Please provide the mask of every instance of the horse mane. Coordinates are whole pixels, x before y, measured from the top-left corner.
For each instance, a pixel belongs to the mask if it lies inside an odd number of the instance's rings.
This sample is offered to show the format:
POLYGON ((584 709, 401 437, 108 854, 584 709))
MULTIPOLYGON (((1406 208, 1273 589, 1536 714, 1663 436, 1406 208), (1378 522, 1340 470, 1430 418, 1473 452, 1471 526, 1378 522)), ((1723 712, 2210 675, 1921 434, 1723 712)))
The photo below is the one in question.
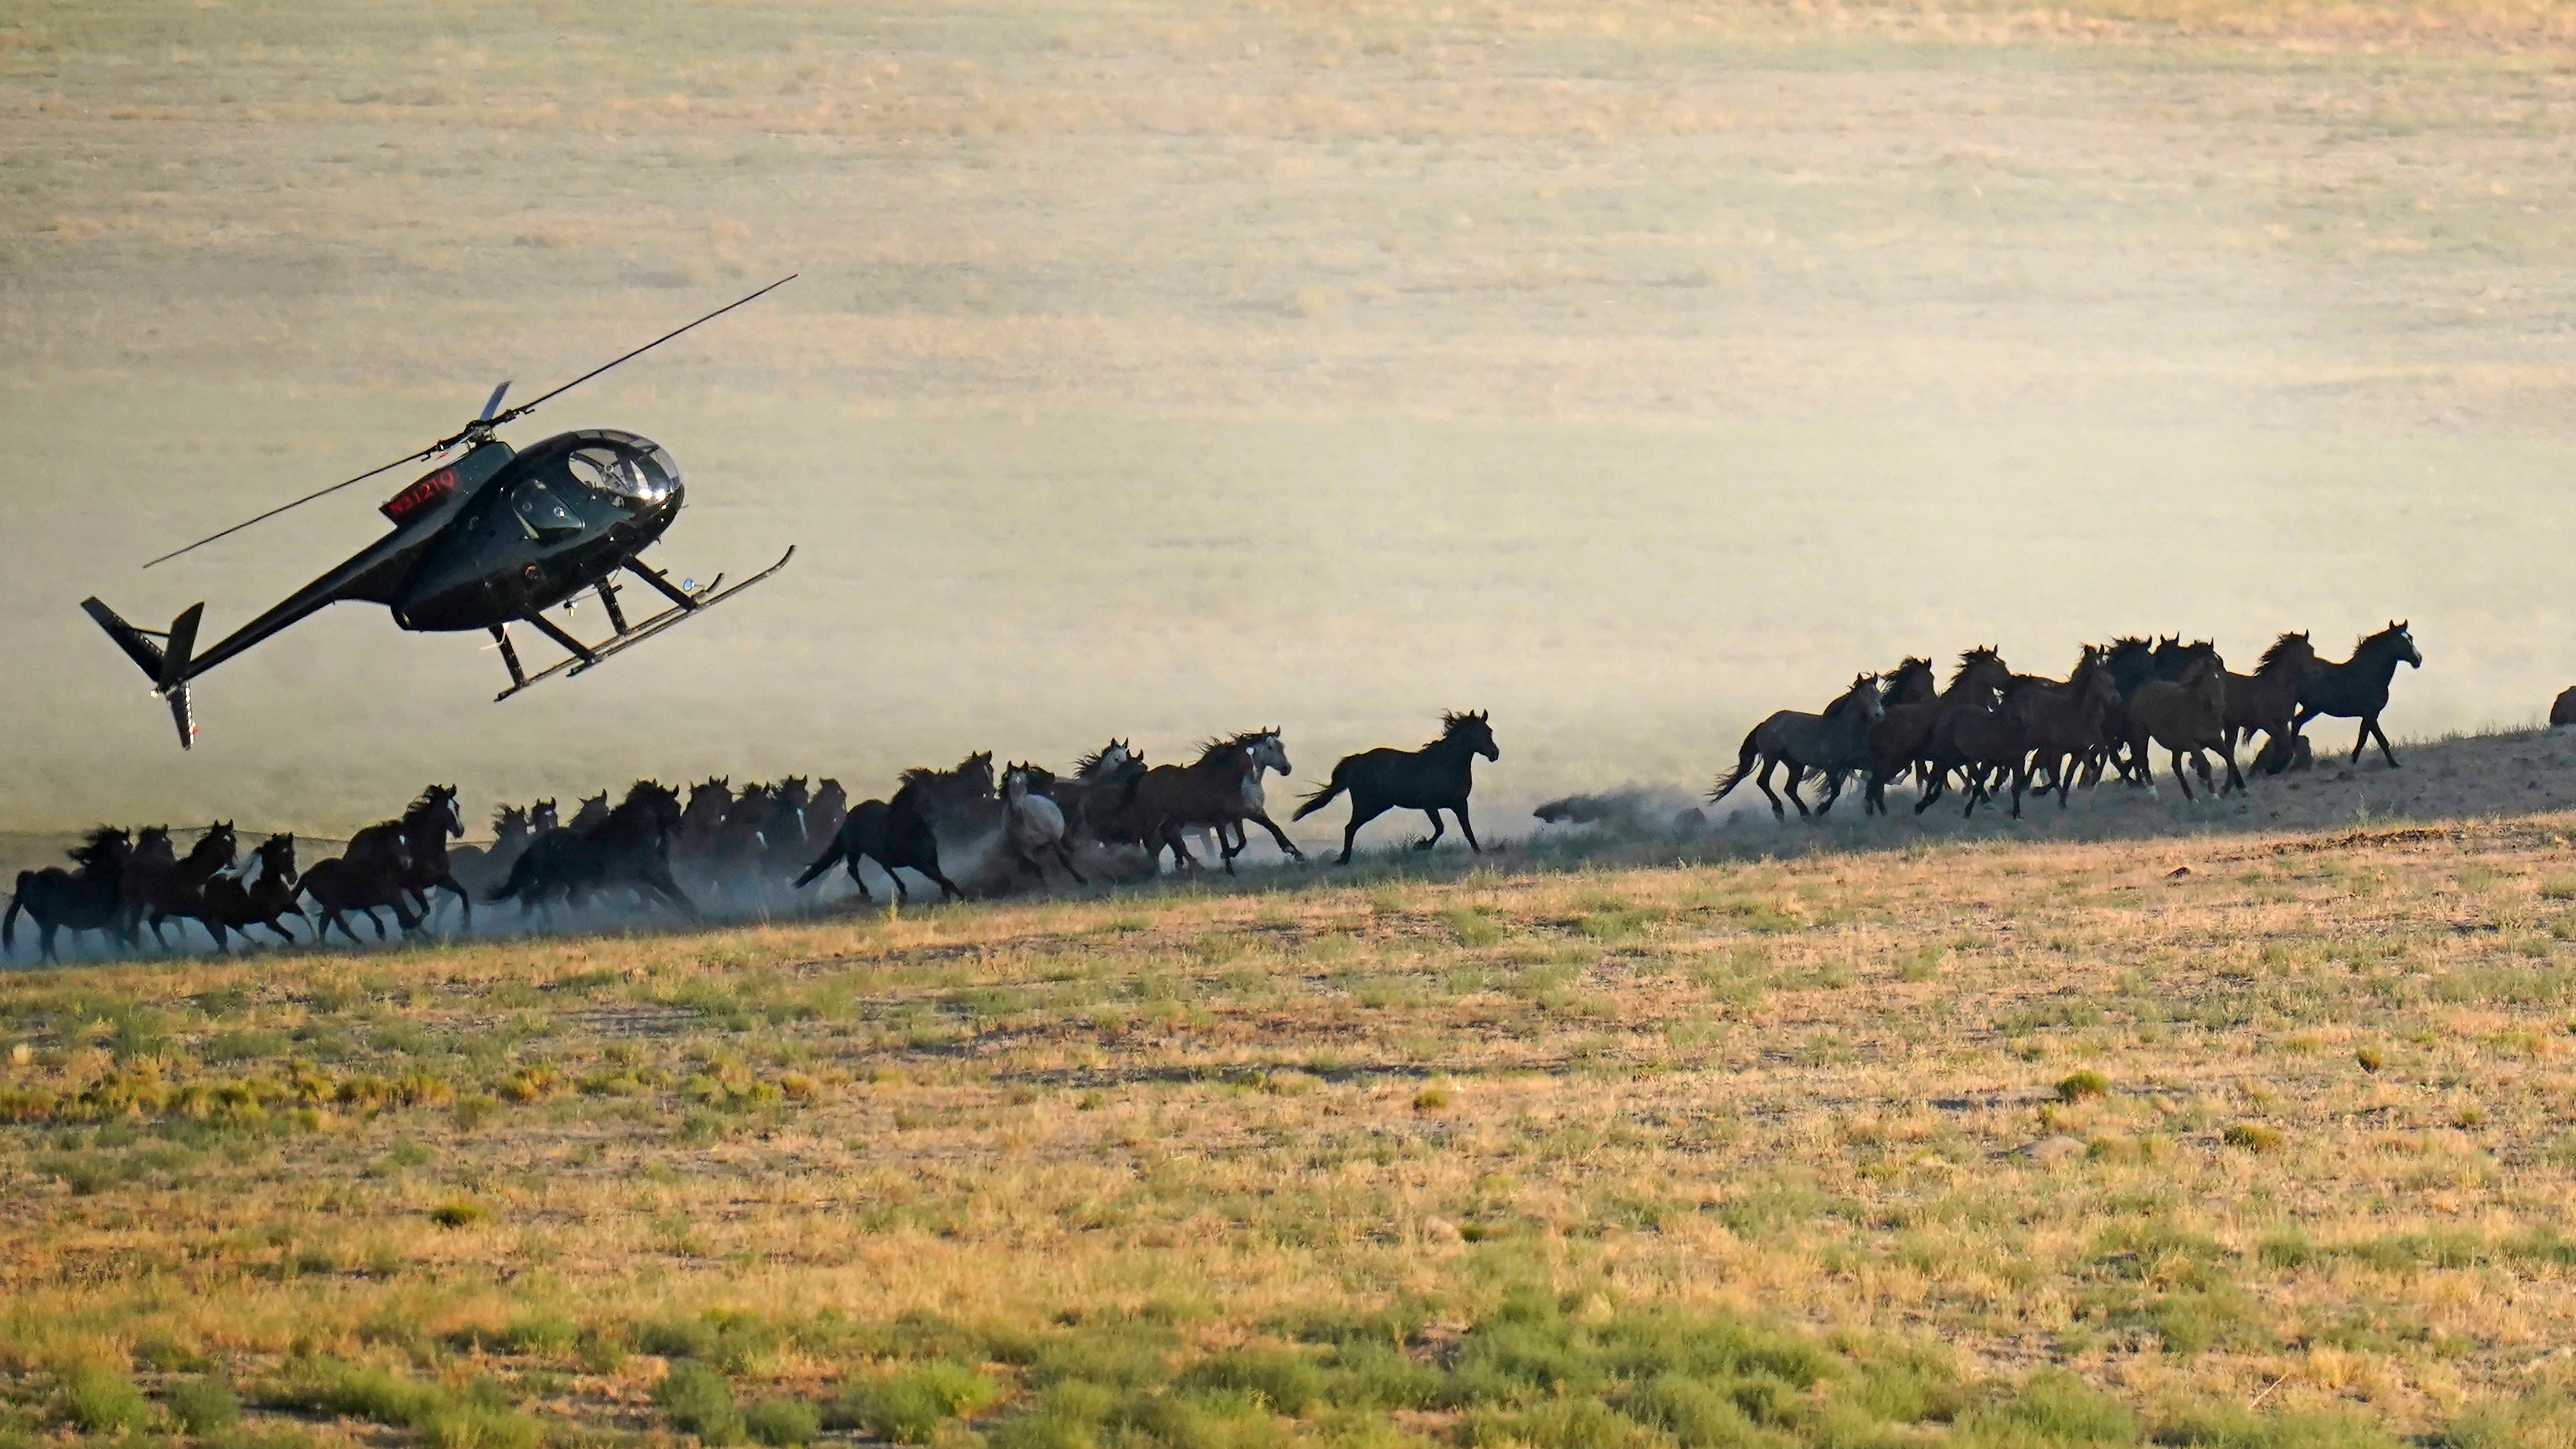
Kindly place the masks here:
MULTIPOLYGON (((1077 775, 1089 775, 1100 769, 1106 756, 1112 749, 1121 747, 1122 742, 1114 740, 1099 749, 1077 759, 1074 768, 1077 775)), ((1130 750, 1131 758, 1134 751, 1130 750)))
POLYGON ((1948 688, 1955 690, 1963 686, 1969 676, 1979 665, 1998 659, 1998 651, 1992 646, 1979 646, 1963 652, 1948 682, 1948 688))
POLYGON ((2398 636, 2407 632, 2407 626, 2392 622, 2389 626, 2369 635, 2359 637, 2354 648, 2355 659, 2375 647, 2391 647, 2398 636))
POLYGON ((1899 665, 1881 678, 1891 681, 1912 672, 1938 673, 1929 658, 1910 656, 1901 661, 1899 665))
POLYGON ((2268 670, 2301 651, 2313 658, 2313 648, 2304 632, 2285 632, 2259 657, 2257 673, 2268 670))
POLYGON ((659 797, 677 800, 677 792, 652 780, 639 779, 631 784, 621 804, 632 804, 659 797))
POLYGON ((522 807, 511 805, 504 805, 496 808, 491 823, 496 832, 504 830, 515 816, 523 826, 527 822, 528 812, 522 807))
POLYGON ((1255 730, 1242 732, 1230 737, 1213 738, 1202 743, 1201 754, 1195 763, 1203 765, 1216 759, 1229 749, 1238 748, 1248 748, 1258 743, 1272 732, 1268 730, 1255 730))
POLYGON ((87 832, 82 844, 67 851, 67 856, 78 864, 95 867, 103 864, 118 845, 130 845, 130 837, 124 828, 100 824, 87 832))
POLYGON ((402 818, 407 821, 418 816, 439 803, 437 798, 442 787, 431 785, 406 806, 402 818))

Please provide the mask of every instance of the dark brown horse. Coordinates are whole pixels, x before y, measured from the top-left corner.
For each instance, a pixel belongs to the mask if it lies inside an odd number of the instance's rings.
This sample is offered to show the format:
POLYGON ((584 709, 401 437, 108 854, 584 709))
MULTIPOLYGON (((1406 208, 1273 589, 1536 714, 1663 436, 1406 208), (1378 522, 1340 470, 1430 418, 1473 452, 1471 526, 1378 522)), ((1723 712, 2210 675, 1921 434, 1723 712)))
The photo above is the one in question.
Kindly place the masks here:
POLYGON ((448 850, 448 871, 470 891, 485 890, 499 883, 533 836, 531 813, 527 807, 507 805, 497 808, 493 822, 496 837, 490 846, 458 845, 448 850))
POLYGON ((1373 749, 1338 760, 1327 784, 1310 795, 1291 818, 1303 819, 1347 791, 1352 812, 1345 828, 1343 849, 1335 864, 1349 865, 1358 829, 1389 809, 1421 810, 1430 818, 1434 833, 1414 846, 1429 851, 1443 835, 1441 811, 1453 813, 1472 852, 1481 853, 1468 810, 1474 756, 1498 763, 1499 752, 1486 711, 1451 712, 1442 714, 1443 735, 1417 750, 1373 749))
POLYGON ((431 784, 407 806, 400 817, 367 826, 352 837, 341 857, 360 875, 391 875, 412 896, 414 909, 427 921, 436 915, 429 892, 440 889, 454 896, 460 905, 464 927, 471 927, 471 895, 455 876, 449 859, 448 841, 463 835, 464 827, 457 786, 431 784))
POLYGON ((837 779, 827 777, 816 781, 811 802, 806 806, 805 824, 808 841, 829 839, 836 833, 847 814, 848 798, 844 788, 837 779))
POLYGON ((1200 864, 1188 851, 1182 831, 1197 828, 1213 830, 1226 872, 1234 875, 1233 859, 1238 852, 1224 827, 1245 818, 1249 794, 1264 769, 1249 746, 1231 740, 1211 741, 1191 764, 1158 766, 1147 769, 1128 798, 1120 831, 1141 841, 1158 870, 1161 850, 1172 851, 1175 870, 1196 869, 1200 864))
POLYGON ((852 807, 824 851, 797 876, 793 886, 801 889, 826 873, 836 864, 843 864, 861 899, 873 903, 859 868, 863 860, 873 860, 887 873, 900 900, 910 900, 900 869, 911 869, 939 885, 943 899, 963 898, 963 893, 941 870, 937 837, 929 817, 927 802, 945 788, 957 799, 972 799, 978 760, 989 780, 990 756, 973 756, 956 771, 909 770, 892 800, 870 799, 852 807))
POLYGON ((731 799, 710 846, 697 859, 707 881, 719 890, 754 881, 767 855, 767 834, 777 803, 771 785, 755 781, 744 786, 731 799))
MULTIPOLYGON (((238 856, 237 839, 229 822, 215 822, 202 834, 184 860, 176 854, 167 826, 145 827, 123 869, 122 890, 125 919, 123 933, 130 942, 139 940, 140 927, 149 923, 157 948, 167 949, 169 942, 161 927, 172 918, 203 921, 205 886, 218 872, 231 868, 238 856)), ((183 926, 180 944, 187 944, 183 926)))
POLYGON ((2276 774, 2287 761, 2300 693, 2309 672, 2318 665, 2308 632, 2283 633, 2261 657, 2253 675, 2227 674, 2227 721, 2231 752, 2258 731, 2267 736, 2263 751, 2257 755, 2258 766, 2269 759, 2276 774))
POLYGON ((2348 763, 2357 763, 2364 746, 2376 737, 2389 768, 2400 768, 2378 719, 2388 701, 2390 683, 2398 662, 2420 668, 2423 661, 2405 621, 2391 621, 2386 629, 2360 641, 2350 659, 2342 663, 2321 663, 2309 673, 2301 693, 2293 729, 2302 729, 2308 721, 2319 716, 2359 718, 2361 727, 2348 763))
POLYGON ((263 926, 289 944, 296 940, 282 922, 285 916, 307 917, 296 901, 299 883, 294 836, 290 832, 272 836, 254 851, 252 867, 239 876, 220 875, 208 883, 204 893, 207 915, 202 918, 216 937, 218 948, 228 950, 225 934, 227 928, 241 933, 247 944, 251 925, 263 926))
POLYGON ((82 931, 98 931, 109 945, 134 943, 124 932, 123 869, 134 848, 130 832, 125 829, 103 825, 91 829, 81 844, 66 852, 77 868, 50 867, 18 873, 11 902, 0 918, 0 956, 14 951, 14 928, 23 911, 39 930, 41 960, 57 961, 56 932, 68 930, 77 938, 82 931))
POLYGON ((2016 815, 2020 795, 2044 765, 2050 785, 2056 790, 2062 810, 2068 803, 2068 789, 2080 767, 2101 755, 2105 723, 2119 707, 2118 689, 2104 650, 2089 646, 2065 685, 2039 684, 2015 692, 2007 701, 2018 714, 2029 747, 2014 784, 2016 815))
POLYGON ((1717 779, 1707 799, 1711 805, 1718 803, 1750 774, 1778 818, 1784 825, 1786 812, 1770 781, 1775 766, 1786 765, 1785 791, 1804 820, 1824 813, 1838 796, 1842 775, 1869 766, 1869 733, 1883 720, 1885 711, 1877 675, 1858 674, 1849 688, 1818 713, 1781 710, 1766 718, 1744 737, 1735 769, 1717 779), (1810 770, 1827 779, 1827 796, 1812 814, 1797 790, 1801 780, 1810 770))
POLYGON ((2187 799, 2194 798, 2183 768, 2183 755, 2188 751, 2206 789, 2212 787, 2212 775, 2204 751, 2215 749, 2227 763, 2227 790, 2241 791, 2245 786, 2231 747, 2227 725, 2227 687, 2224 661, 2213 650, 2187 663, 2179 681, 2154 680, 2141 687, 2123 707, 2129 726, 2131 751, 2144 762, 2150 741, 2168 748, 2172 770, 2187 799))
POLYGON ((582 908, 593 891, 624 888, 658 899, 693 917, 698 909, 672 876, 669 857, 682 812, 677 790, 641 779, 631 786, 624 799, 591 828, 556 831, 525 851, 502 886, 485 897, 490 902, 518 898, 524 915, 561 897, 573 910, 582 908))
POLYGON ((897 799, 906 789, 913 792, 911 807, 953 846, 985 835, 1000 825, 1000 811, 991 751, 973 752, 947 771, 916 767, 901 772, 897 799))
MULTIPOLYGON (((1963 652, 1948 684, 1934 698, 1883 709, 1883 719, 1869 732, 1868 747, 1870 777, 1865 794, 1865 809, 1886 814, 1885 785, 1913 769, 1924 757, 1935 727, 1942 715, 1953 710, 1984 707, 2012 675, 1995 648, 1981 646, 1963 652)), ((1921 781, 1926 792, 1936 798, 1942 782, 1930 776, 1927 769, 1921 781)))
POLYGON ((353 945, 360 942, 345 918, 345 912, 359 911, 372 923, 379 941, 386 939, 385 927, 375 910, 389 907, 406 936, 419 925, 421 919, 413 910, 405 879, 409 875, 408 844, 399 833, 380 843, 371 859, 357 862, 345 855, 327 858, 304 872, 297 885, 298 895, 312 899, 322 912, 316 943, 326 940, 330 929, 336 924, 353 945))
POLYGON ((1100 750, 1079 759, 1071 776, 1058 777, 1047 792, 1065 815, 1068 839, 1088 839, 1102 843, 1129 843, 1118 836, 1118 823, 1136 784, 1148 768, 1144 758, 1123 739, 1113 739, 1100 750))
POLYGON ((771 881, 789 877, 805 862, 813 836, 808 827, 807 810, 811 799, 809 778, 804 776, 785 776, 773 790, 769 820, 760 832, 763 845, 761 876, 764 890, 771 881))

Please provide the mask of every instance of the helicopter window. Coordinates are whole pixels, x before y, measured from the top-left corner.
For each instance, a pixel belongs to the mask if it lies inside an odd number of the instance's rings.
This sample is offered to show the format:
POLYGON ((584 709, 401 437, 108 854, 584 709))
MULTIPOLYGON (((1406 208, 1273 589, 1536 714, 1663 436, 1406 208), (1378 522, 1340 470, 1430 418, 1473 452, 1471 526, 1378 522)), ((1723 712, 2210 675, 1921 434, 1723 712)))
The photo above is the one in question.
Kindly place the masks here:
POLYGON ((658 502, 668 494, 667 484, 639 464, 637 460, 606 449, 584 447, 566 455, 566 464, 574 480, 591 491, 643 502, 658 502))

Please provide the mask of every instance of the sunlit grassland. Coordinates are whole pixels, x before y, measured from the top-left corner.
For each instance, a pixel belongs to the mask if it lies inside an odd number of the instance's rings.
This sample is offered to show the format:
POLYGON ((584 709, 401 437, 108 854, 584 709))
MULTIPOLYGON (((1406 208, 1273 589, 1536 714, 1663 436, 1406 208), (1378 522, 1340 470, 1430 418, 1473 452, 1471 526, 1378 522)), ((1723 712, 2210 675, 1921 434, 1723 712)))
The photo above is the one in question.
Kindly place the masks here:
POLYGON ((1921 850, 1629 871, 1406 872, 1383 858, 1347 881, 873 916, 741 931, 19 974, 0 987, 8 1397, 15 1423, 175 1423, 181 1385, 227 1382, 259 1433, 363 1435, 370 1420, 445 1445, 680 1431, 1034 1445, 1858 1443, 1947 1436, 1967 1442, 2373 1442, 2437 1429, 2476 1443, 2559 1442, 2576 1297, 2570 1078, 2576 866, 2565 817, 2328 844, 2302 838, 1921 850))

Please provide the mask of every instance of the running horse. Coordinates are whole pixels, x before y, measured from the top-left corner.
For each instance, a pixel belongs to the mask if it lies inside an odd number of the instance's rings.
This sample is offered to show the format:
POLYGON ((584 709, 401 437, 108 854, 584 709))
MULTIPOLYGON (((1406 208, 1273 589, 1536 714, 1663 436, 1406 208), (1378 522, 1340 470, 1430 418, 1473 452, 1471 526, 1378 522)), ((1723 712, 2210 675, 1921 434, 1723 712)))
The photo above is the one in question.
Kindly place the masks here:
POLYGON ((1785 794, 1804 820, 1823 815, 1839 795, 1841 776, 1869 765, 1869 735, 1885 714, 1878 675, 1857 674, 1849 688, 1816 714, 1781 709, 1762 721, 1743 739, 1736 768, 1717 779, 1707 800, 1715 805, 1750 775, 1783 825, 1787 813, 1771 785, 1771 774, 1777 766, 1786 765, 1785 794), (1827 795, 1813 813, 1798 793, 1798 784, 1810 770, 1826 781, 1827 795))
POLYGON ((1485 711, 1444 712, 1441 737, 1414 751, 1383 747, 1342 758, 1336 764, 1326 785, 1313 792, 1292 816, 1292 822, 1317 812, 1338 795, 1349 794, 1352 813, 1345 827, 1344 846, 1335 864, 1349 865, 1358 829, 1389 809, 1418 809, 1429 815, 1434 832, 1414 848, 1429 851, 1444 833, 1441 811, 1453 813, 1472 851, 1481 854, 1468 811, 1473 759, 1480 755, 1490 762, 1499 762, 1499 751, 1485 711))
POLYGON ((249 926, 260 925, 291 944, 295 939, 282 922, 287 915, 306 918, 296 901, 299 884, 294 837, 290 832, 272 836, 254 851, 252 867, 239 876, 219 875, 208 883, 204 893, 207 915, 201 918, 215 936, 219 949, 230 951, 225 936, 226 927, 238 932, 249 943, 249 926))
POLYGON ((124 933, 123 869, 134 848, 130 830, 101 824, 88 832, 82 843, 66 852, 77 868, 68 871, 60 866, 19 872, 10 904, 0 918, 0 956, 14 951, 14 928, 22 911, 39 930, 41 960, 58 961, 55 942, 57 931, 83 932, 97 930, 110 945, 133 942, 124 933))
POLYGON ((2360 719, 2360 729, 2348 763, 2356 763, 2366 745, 2375 737, 2390 768, 2401 768, 2378 721, 2389 700, 2390 684, 2398 662, 2420 669, 2423 660, 2406 621, 2391 621, 2387 628, 2360 641, 2350 659, 2341 663, 2319 663, 2308 676, 2301 689, 2293 731, 2302 730, 2308 721, 2321 715, 2360 719))
POLYGON ((1266 826, 1281 849, 1294 858, 1303 854, 1264 812, 1259 777, 1273 767, 1285 773, 1289 765, 1275 728, 1209 741, 1191 765, 1150 767, 1137 781, 1122 815, 1122 830, 1141 840, 1157 869, 1163 848, 1173 852, 1175 870, 1197 869, 1200 863, 1189 854, 1181 832, 1199 828, 1212 829, 1226 873, 1235 874, 1233 861, 1243 848, 1243 822, 1250 819, 1266 826))
POLYGON ((698 909, 672 876, 669 857, 682 812, 678 791, 651 780, 638 780, 623 799, 592 827, 554 832, 525 851, 502 886, 485 897, 490 903, 517 898, 523 915, 561 896, 572 909, 581 909, 592 891, 623 887, 658 898, 692 918, 698 909))
POLYGON ((411 895, 424 923, 436 916, 429 892, 444 889, 460 902, 464 929, 471 929, 471 895, 452 871, 447 841, 463 835, 464 828, 457 786, 431 784, 397 818, 365 827, 350 840, 341 857, 353 871, 369 876, 389 877, 411 895))
MULTIPOLYGON (((224 945, 224 933, 208 905, 208 887, 238 861, 238 840, 232 822, 212 822, 187 855, 164 868, 141 872, 142 853, 139 842, 135 861, 129 863, 126 880, 130 935, 145 912, 157 946, 167 947, 161 926, 172 918, 197 921, 221 949, 224 945)), ((158 854, 167 854, 166 830, 158 854)), ((184 927, 180 944, 186 945, 184 927)))

